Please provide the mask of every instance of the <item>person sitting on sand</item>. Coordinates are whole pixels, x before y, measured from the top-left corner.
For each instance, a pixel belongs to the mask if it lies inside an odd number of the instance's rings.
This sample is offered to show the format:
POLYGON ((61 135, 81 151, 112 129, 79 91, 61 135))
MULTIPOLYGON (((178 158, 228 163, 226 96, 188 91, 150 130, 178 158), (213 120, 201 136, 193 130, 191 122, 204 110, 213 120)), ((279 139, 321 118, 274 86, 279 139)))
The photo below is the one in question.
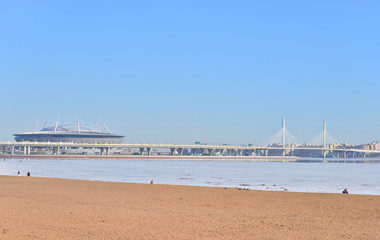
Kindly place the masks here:
POLYGON ((31 173, 30 175, 30 172, 27 172, 27 176, 30 177, 31 173))
POLYGON ((345 188, 342 193, 344 194, 348 194, 348 192, 346 188, 345 188))

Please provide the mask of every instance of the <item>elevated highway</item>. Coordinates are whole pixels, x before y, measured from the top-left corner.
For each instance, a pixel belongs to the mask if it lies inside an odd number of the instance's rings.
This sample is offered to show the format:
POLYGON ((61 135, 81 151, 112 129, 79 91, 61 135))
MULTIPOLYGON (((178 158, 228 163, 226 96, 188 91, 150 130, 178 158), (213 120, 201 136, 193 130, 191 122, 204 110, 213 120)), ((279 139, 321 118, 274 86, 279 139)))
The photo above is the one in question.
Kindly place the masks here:
POLYGON ((112 154, 112 150, 118 149, 124 150, 134 150, 133 153, 141 155, 152 155, 154 150, 160 149, 165 150, 171 155, 216 155, 239 156, 250 156, 254 155, 261 156, 282 155, 295 156, 299 155, 304 151, 314 152, 326 157, 327 154, 340 154, 339 157, 380 157, 380 150, 353 149, 337 148, 336 149, 319 147, 271 147, 249 146, 217 145, 187 144, 130 144, 126 143, 120 144, 79 143, 61 142, 0 142, 0 152, 4 155, 27 155, 34 154, 38 148, 42 152, 48 150, 54 155, 59 155, 69 149, 96 149, 100 153, 97 155, 108 155, 112 154))

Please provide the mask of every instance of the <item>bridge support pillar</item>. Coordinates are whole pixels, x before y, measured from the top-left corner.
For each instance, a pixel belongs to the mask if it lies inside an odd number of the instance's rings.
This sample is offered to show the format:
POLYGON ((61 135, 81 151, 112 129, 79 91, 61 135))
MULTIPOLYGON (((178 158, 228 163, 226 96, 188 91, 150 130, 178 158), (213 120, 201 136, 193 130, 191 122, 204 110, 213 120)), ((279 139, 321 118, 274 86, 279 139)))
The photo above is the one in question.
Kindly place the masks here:
POLYGON ((235 149, 228 149, 228 152, 229 156, 234 156, 235 151, 233 150, 235 149))
POLYGON ((355 152, 353 150, 352 154, 352 158, 355 158, 355 152))
POLYGON ((31 147, 29 145, 27 148, 27 155, 30 155, 31 149, 31 147))
POLYGON ((15 147, 13 146, 11 146, 11 155, 14 155, 15 151, 15 147))
POLYGON ((151 147, 147 147, 147 152, 149 156, 152 154, 152 148, 151 147))
POLYGON ((25 145, 23 148, 23 154, 26 155, 26 154, 27 149, 25 145))
POLYGON ((254 149, 252 153, 253 155, 257 155, 261 156, 262 154, 262 150, 255 149, 255 151, 254 149))
POLYGON ((140 147, 139 150, 140 155, 143 155, 144 149, 143 147, 140 147))
POLYGON ((345 150, 344 153, 343 157, 346 158, 347 156, 347 152, 345 150))
POLYGON ((201 152, 202 155, 206 155, 208 152, 206 148, 200 148, 201 152))
POLYGON ((266 149, 265 152, 265 156, 268 156, 268 149, 266 149))
POLYGON ((174 148, 170 148, 171 155, 173 156, 175 154, 175 150, 177 149, 174 148))
POLYGON ((191 151, 191 155, 195 155, 193 156, 197 155, 197 148, 192 148, 191 151))
POLYGON ((242 148, 241 150, 240 148, 238 151, 238 156, 242 156, 243 152, 242 148))
POLYGON ((106 147, 102 147, 101 149, 100 147, 101 153, 101 155, 107 155, 107 148, 106 147))
POLYGON ((213 149, 212 148, 208 148, 210 149, 207 149, 209 155, 211 155, 213 153, 213 149))
POLYGON ((217 152, 219 152, 222 157, 224 153, 224 149, 218 149, 217 152))
POLYGON ((60 155, 60 147, 59 146, 57 147, 53 147, 53 155, 60 155))
POLYGON ((256 153, 254 149, 253 149, 249 151, 248 150, 248 155, 251 156, 256 155, 256 153))
POLYGON ((180 156, 183 156, 183 153, 184 149, 182 148, 178 148, 177 151, 180 156))

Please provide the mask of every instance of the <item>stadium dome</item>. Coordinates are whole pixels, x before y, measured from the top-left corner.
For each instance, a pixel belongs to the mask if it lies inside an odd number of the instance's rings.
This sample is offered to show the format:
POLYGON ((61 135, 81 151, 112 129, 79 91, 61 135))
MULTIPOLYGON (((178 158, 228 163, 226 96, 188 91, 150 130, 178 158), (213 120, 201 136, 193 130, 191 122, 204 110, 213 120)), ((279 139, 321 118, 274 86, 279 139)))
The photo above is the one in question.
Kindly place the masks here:
POLYGON ((96 129, 86 126, 81 126, 77 125, 57 125, 53 126, 45 127, 39 131, 35 131, 15 134, 14 133, 15 141, 20 142, 63 142, 86 143, 122 143, 124 136, 115 134, 108 132, 102 132, 98 129, 96 129))

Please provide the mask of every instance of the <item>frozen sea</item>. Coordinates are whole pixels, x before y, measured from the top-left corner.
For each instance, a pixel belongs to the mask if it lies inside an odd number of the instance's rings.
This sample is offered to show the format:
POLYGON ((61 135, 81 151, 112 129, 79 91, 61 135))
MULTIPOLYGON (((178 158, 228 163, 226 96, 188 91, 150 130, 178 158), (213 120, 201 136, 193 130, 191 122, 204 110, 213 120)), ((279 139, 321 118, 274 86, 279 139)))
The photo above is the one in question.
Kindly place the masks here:
POLYGON ((155 184, 189 185, 196 186, 223 187, 236 187, 263 190, 330 193, 341 193, 343 189, 347 188, 350 194, 363 194, 380 195, 380 163, 325 163, 308 161, 298 162, 259 162, 227 161, 202 161, 148 160, 68 160, 9 159, 0 161, 0 175, 11 175, 16 176, 19 170, 24 177, 29 170, 32 176, 106 181, 140 183, 148 183, 153 179, 155 184))

